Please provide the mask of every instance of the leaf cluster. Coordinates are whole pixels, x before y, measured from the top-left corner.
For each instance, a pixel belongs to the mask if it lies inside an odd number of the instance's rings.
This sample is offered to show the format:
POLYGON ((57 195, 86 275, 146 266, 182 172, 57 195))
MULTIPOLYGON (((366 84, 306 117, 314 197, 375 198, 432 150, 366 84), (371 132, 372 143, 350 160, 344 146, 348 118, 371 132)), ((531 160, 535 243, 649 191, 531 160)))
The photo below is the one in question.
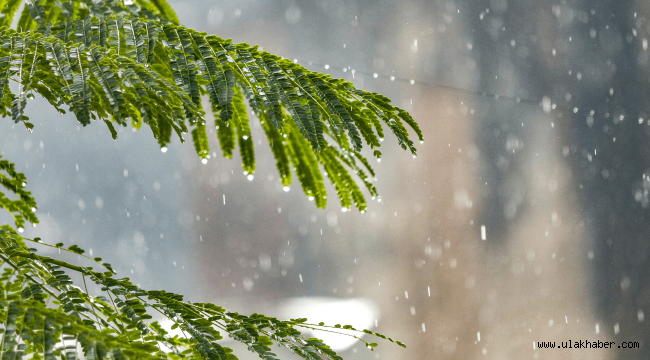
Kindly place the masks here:
MULTIPOLYGON (((306 319, 281 320, 259 314, 247 316, 232 312, 211 303, 194 303, 183 301, 183 296, 165 291, 147 291, 134 284, 127 278, 118 278, 112 266, 98 257, 89 257, 77 244, 64 249, 63 242, 52 245, 42 242, 41 238, 29 239, 21 236, 8 224, 0 227, 0 331, 2 338, 0 345, 0 359, 26 358, 52 360, 57 358, 78 359, 78 343, 86 359, 185 359, 232 360, 237 358, 233 351, 219 342, 226 336, 246 345, 249 350, 268 360, 278 359, 269 346, 276 345, 286 348, 305 359, 319 360, 323 357, 336 360, 343 359, 319 339, 305 337, 300 331, 306 329, 336 332, 341 328, 377 336, 404 346, 399 342, 368 330, 359 331, 348 325, 308 324, 306 319), (34 246, 47 246, 75 254, 98 266, 102 271, 37 254, 37 248, 27 247, 28 242, 34 246), (172 329, 179 329, 182 335, 171 335, 155 318, 170 320, 173 324, 172 329), (93 282, 101 289, 102 295, 93 297, 88 290, 87 281, 93 282), (83 287, 75 286, 69 273, 82 277, 83 287)), ((8 175, 0 174, 1 184, 13 195, 19 195, 17 200, 8 200, 1 192, 0 205, 14 216, 16 224, 23 225, 24 218, 36 224, 35 201, 24 188, 25 175, 14 170, 14 164, 0 159, 0 166, 8 175)), ((355 337, 372 349, 377 343, 369 343, 358 335, 340 334, 355 337)))
MULTIPOLYGON (((361 153, 364 141, 379 160, 385 124, 396 137, 401 148, 417 154, 405 124, 411 127, 422 142, 422 132, 407 112, 390 104, 387 97, 355 88, 352 83, 309 70, 293 62, 246 44, 241 44, 183 27, 165 0, 0 0, 0 115, 33 129, 25 110, 29 99, 39 95, 61 113, 72 112, 83 126, 101 120, 116 139, 116 126, 148 127, 163 149, 170 143, 174 134, 182 141, 189 132, 198 155, 206 163, 211 156, 208 133, 215 132, 223 155, 231 159, 238 146, 245 175, 255 173, 255 152, 251 126, 257 120, 275 158, 282 184, 289 187, 294 173, 307 196, 323 209, 327 201, 324 176, 330 179, 344 208, 366 209, 366 198, 357 183, 358 179, 373 197, 378 193, 370 181, 376 174, 361 153)), ((26 221, 37 224, 36 203, 26 188, 25 175, 15 171, 14 163, 0 158, 0 192, 0 206, 12 215, 17 233, 11 225, 0 225, 0 359, 30 358, 35 360, 74 359, 82 356, 88 359, 238 359, 221 341, 226 335, 266 360, 277 359, 270 346, 279 345, 306 359, 342 359, 319 339, 305 337, 300 330, 313 329, 340 333, 340 329, 356 331, 355 337, 372 349, 377 345, 360 338, 364 332, 405 346, 381 334, 344 325, 309 324, 306 319, 281 320, 259 314, 245 316, 209 303, 192 303, 171 292, 142 290, 127 278, 118 278, 109 263, 86 256, 79 246, 51 245, 21 236, 26 221), (36 243, 74 253, 101 267, 102 271, 37 254, 28 244, 36 243), (170 334, 156 319, 168 319, 181 334, 170 334), (102 296, 90 296, 87 281, 100 287, 102 296), (75 286, 69 273, 82 277, 83 287, 75 286)))
POLYGON ((373 156, 381 158, 380 148, 385 124, 396 137, 400 146, 417 154, 404 123, 407 123, 422 141, 422 132, 407 112, 390 104, 390 100, 384 96, 355 88, 352 83, 309 70, 298 64, 244 43, 240 44, 179 25, 168 6, 159 1, 100 1, 62 2, 47 0, 26 3, 15 30, 8 27, 17 10, 9 6, 0 24, 0 114, 33 128, 25 112, 27 100, 39 94, 60 112, 71 111, 83 126, 102 120, 116 139, 115 126, 149 127, 161 147, 168 146, 174 132, 182 142, 189 131, 197 153, 206 163, 211 155, 207 133, 216 132, 223 155, 230 158, 238 145, 245 175, 255 172, 255 154, 251 126, 253 120, 259 121, 276 161, 282 184, 289 187, 294 171, 306 195, 315 201, 318 207, 325 207, 327 200, 323 171, 333 184, 343 207, 366 209, 366 199, 356 182, 360 180, 372 197, 377 196, 377 189, 369 182, 374 173, 367 160, 361 153, 364 141, 373 151, 373 156), (207 115, 211 112, 214 124, 208 124, 207 115))
MULTIPOLYGON (((219 342, 226 336, 246 345, 249 350, 268 360, 278 359, 269 346, 276 345, 286 348, 305 359, 319 360, 325 358, 339 360, 343 359, 319 339, 305 337, 301 332, 301 328, 337 332, 340 328, 374 335, 404 345, 385 336, 368 330, 359 331, 348 325, 307 324, 306 319, 281 320, 259 314, 247 316, 232 312, 211 303, 191 303, 183 300, 183 296, 164 291, 146 291, 135 285, 127 278, 118 278, 110 265, 102 262, 102 258, 91 258, 83 255, 84 251, 75 245, 66 249, 60 245, 43 244, 39 238, 28 240, 5 226, 0 231, 0 259, 3 271, 0 275, 0 331, 3 335, 2 353, 14 359, 28 357, 39 359, 53 359, 57 357, 77 358, 77 343, 87 359, 107 358, 176 359, 194 358, 230 360, 237 359, 230 348, 224 346, 219 342), (102 267, 106 271, 97 271, 88 266, 80 266, 46 256, 38 255, 36 249, 27 247, 26 241, 54 247, 80 255, 102 267), (182 335, 172 335, 154 318, 163 318, 172 321, 172 329, 179 329, 182 335), (87 279, 100 287, 103 295, 94 297, 88 293, 87 279), (74 285, 68 272, 76 273, 83 277, 83 288, 74 285)), ((364 340, 359 336, 341 333, 358 339, 371 349, 378 345, 364 340)))

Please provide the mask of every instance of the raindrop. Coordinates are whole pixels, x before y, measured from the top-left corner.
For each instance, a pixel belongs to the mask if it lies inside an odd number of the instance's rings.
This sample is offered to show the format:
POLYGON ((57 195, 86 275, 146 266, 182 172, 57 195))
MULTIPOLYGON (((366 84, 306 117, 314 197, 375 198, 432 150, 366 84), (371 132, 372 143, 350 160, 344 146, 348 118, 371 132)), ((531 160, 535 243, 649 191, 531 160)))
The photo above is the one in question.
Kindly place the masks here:
POLYGON ((204 158, 200 161, 204 164, 207 164, 208 160, 207 158, 204 158))
POLYGON ((415 80, 411 79, 410 82, 410 83, 412 86, 415 82, 415 80))
POLYGON ((393 81, 395 80, 395 77, 394 76, 390 76, 390 80, 393 81))
POLYGON ((161 152, 166 153, 168 149, 167 147, 163 147, 159 150, 161 150, 161 152))
POLYGON ((35 212, 36 210, 35 206, 34 208, 33 206, 31 209, 32 212, 35 212))
POLYGON ((325 66, 324 64, 324 67, 325 69, 329 69, 330 66, 326 64, 325 66))
POLYGON ((377 162, 381 162, 381 158, 377 158, 377 162))
POLYGON ((347 212, 349 209, 346 207, 342 207, 342 212, 347 212))
POLYGON ((627 277, 623 277, 623 278, 620 283, 621 288, 624 292, 625 291, 629 289, 631 284, 631 280, 627 277))
POLYGON ((574 113, 577 113, 578 112, 578 108, 576 107, 574 107, 573 110, 574 113))
POLYGON ((300 21, 301 17, 301 10, 297 6, 293 5, 286 10, 285 14, 285 18, 289 24, 294 24, 300 21))
POLYGON ((245 135, 241 137, 244 139, 242 140, 246 140, 250 137, 246 135, 245 135))
POLYGON ((23 233, 24 231, 25 230, 21 227, 20 227, 17 229, 19 233, 23 233))
POLYGON ((250 174, 247 176, 247 178, 250 182, 251 181, 254 179, 254 175, 250 174))
POLYGON ((208 24, 214 27, 216 27, 220 26, 224 19, 224 15, 223 10, 217 7, 212 7, 214 8, 210 9, 208 14, 207 15, 207 20, 208 24))
POLYGON ((288 186, 284 186, 283 188, 284 192, 288 192, 290 189, 290 187, 288 186))
POLYGON ((424 143, 424 140, 421 140, 419 141, 421 145, 422 144, 424 143))
POLYGON ((373 76, 374 78, 378 78, 378 74, 376 73, 374 73, 373 76))
POLYGON ((551 100, 549 97, 545 96, 544 96, 542 100, 542 107, 544 112, 548 114, 549 113, 551 112, 551 100))
POLYGON ((308 200, 311 201, 313 201, 315 198, 312 196, 308 196, 308 200))

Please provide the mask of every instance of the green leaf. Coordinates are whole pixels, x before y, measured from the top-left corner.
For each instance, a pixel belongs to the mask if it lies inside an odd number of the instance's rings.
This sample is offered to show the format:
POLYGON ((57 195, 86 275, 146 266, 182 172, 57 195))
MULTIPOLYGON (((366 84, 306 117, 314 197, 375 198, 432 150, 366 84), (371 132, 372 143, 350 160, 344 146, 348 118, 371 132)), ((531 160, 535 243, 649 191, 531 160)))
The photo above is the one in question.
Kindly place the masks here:
POLYGON ((192 132, 192 136, 195 148, 197 153, 201 159, 208 159, 210 151, 208 143, 208 138, 205 125, 201 123, 197 123, 195 128, 192 132))

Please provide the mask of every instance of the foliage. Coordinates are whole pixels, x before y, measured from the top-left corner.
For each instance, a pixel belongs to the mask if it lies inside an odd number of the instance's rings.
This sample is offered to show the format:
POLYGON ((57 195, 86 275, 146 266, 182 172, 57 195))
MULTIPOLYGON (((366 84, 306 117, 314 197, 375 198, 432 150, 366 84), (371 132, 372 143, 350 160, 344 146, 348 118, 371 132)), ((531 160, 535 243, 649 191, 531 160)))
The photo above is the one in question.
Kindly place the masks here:
POLYGON ((25 114, 26 100, 39 94, 60 112, 72 111, 83 126, 102 119, 116 138, 115 125, 139 127, 148 125, 161 147, 167 146, 174 132, 182 142, 189 131, 198 155, 206 162, 209 158, 206 111, 212 112, 223 156, 231 157, 238 143, 244 170, 249 175, 255 171, 255 158, 246 101, 263 128, 275 157, 283 186, 291 185, 293 168, 306 195, 314 199, 318 207, 324 207, 327 200, 321 166, 336 189, 343 207, 355 206, 364 211, 367 201, 350 173, 356 174, 373 197, 378 193, 366 173, 374 174, 362 152, 363 141, 374 151, 373 155, 380 158, 380 142, 384 137, 382 122, 394 133, 401 147, 417 154, 404 123, 410 125, 422 141, 421 131, 407 112, 390 104, 390 100, 381 95, 357 89, 349 82, 307 70, 302 66, 244 43, 234 44, 215 35, 208 35, 179 25, 170 8, 161 1, 107 1, 58 2, 46 0, 34 2, 27 1, 17 24, 19 31, 8 28, 18 8, 5 7, 5 17, 0 19, 0 115, 7 116, 31 129, 33 125, 25 114), (205 96, 210 102, 205 110, 201 100, 205 96), (11 79, 16 88, 8 86, 11 79))
MULTIPOLYGON (((31 131, 34 127, 25 114, 26 101, 39 94, 61 113, 71 111, 83 126, 101 119, 116 139, 115 125, 139 128, 146 123, 162 148, 169 144, 174 132, 182 142, 189 131, 196 151, 205 163, 210 157, 206 112, 211 112, 223 156, 231 158, 238 144, 244 172, 252 175, 256 168, 250 121, 257 119, 267 138, 284 186, 292 184, 292 168, 305 192, 322 209, 327 201, 323 172, 330 179, 344 208, 355 206, 362 211, 366 209, 366 200, 352 173, 356 175, 373 197, 378 193, 369 180, 375 173, 361 152, 364 141, 373 151, 373 156, 381 158, 382 122, 390 128, 402 148, 417 153, 404 124, 408 124, 422 141, 421 131, 407 112, 391 105, 387 97, 357 89, 349 82, 321 74, 247 44, 240 44, 183 27, 164 0, 25 0, 0 0, 0 115, 24 124, 31 131)), ((302 319, 284 321, 258 314, 246 316, 230 312, 214 304, 185 302, 181 296, 164 291, 146 291, 131 283, 128 278, 117 278, 110 265, 84 255, 84 251, 75 245, 64 250, 63 244, 50 245, 20 236, 26 221, 37 224, 36 203, 26 188, 26 176, 15 171, 13 163, 0 158, 0 183, 10 194, 0 193, 0 206, 12 214, 17 232, 9 225, 0 226, 0 316, 2 337, 0 352, 2 360, 27 357, 50 360, 56 357, 76 359, 79 349, 86 358, 174 358, 237 359, 233 352, 218 342, 224 334, 244 344, 263 359, 276 359, 269 346, 276 343, 307 359, 342 359, 319 339, 305 338, 299 329, 318 329, 337 332, 339 328, 354 330, 351 326, 311 324, 302 319), (28 243, 37 243, 75 253, 102 267, 105 272, 40 255, 28 243), (153 317, 170 319, 184 336, 169 334, 153 317), (87 280, 99 285, 105 297, 88 295, 87 280), (69 272, 83 279, 83 289, 74 285, 69 272)), ((380 334, 362 330, 367 333, 404 345, 380 334)), ((370 348, 376 346, 352 334, 370 348)))
MULTIPOLYGON (((218 344, 224 334, 247 345, 248 349, 264 359, 276 359, 269 346, 274 344, 285 347, 306 359, 321 359, 321 354, 331 359, 343 359, 321 341, 314 338, 304 338, 299 329, 317 329, 335 332, 340 328, 357 331, 350 326, 315 324, 307 323, 307 319, 295 319, 284 321, 258 314, 247 316, 227 311, 222 307, 208 303, 192 303, 184 301, 182 296, 164 291, 146 291, 135 285, 127 278, 117 278, 112 266, 98 257, 92 258, 84 255, 85 251, 76 245, 64 249, 62 243, 51 245, 42 242, 40 238, 30 239, 21 236, 10 225, 2 225, 0 230, 0 317, 2 338, 0 349, 2 359, 30 356, 36 359, 53 359, 59 356, 70 360, 78 357, 77 343, 86 359, 107 358, 119 359, 128 358, 195 358, 231 360, 236 358, 231 349, 218 344), (73 253, 104 269, 100 272, 89 266, 81 266, 38 254, 36 248, 28 247, 28 243, 51 247, 73 253), (172 336, 155 320, 154 316, 171 320, 184 336, 172 336), (87 278, 101 287, 104 296, 90 296, 87 287, 87 278), (75 286, 67 271, 82 277, 83 289, 75 286)), ((19 195, 16 200, 10 200, 0 191, 0 205, 12 214, 18 227, 26 220, 37 223, 34 198, 25 189, 25 176, 15 171, 12 163, 0 158, 0 183, 14 195, 19 195)), ((368 330, 362 331, 404 346, 404 344, 368 330)), ((371 349, 378 345, 366 341, 355 335, 350 335, 363 342, 371 349)))

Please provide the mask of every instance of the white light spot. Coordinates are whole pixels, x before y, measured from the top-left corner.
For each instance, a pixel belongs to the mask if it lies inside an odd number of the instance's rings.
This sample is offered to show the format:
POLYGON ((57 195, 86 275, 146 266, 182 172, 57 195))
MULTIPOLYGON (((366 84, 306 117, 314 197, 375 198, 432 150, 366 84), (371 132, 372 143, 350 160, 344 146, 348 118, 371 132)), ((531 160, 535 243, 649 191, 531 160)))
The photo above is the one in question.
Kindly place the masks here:
POLYGON ((481 238, 484 242, 486 239, 486 229, 485 225, 481 225, 481 238))
POLYGON ((294 24, 300 21, 301 17, 301 12, 300 8, 295 5, 291 5, 285 12, 285 17, 286 21, 290 24, 294 24))
POLYGON ((245 291, 251 291, 254 285, 253 280, 247 277, 245 279, 244 277, 242 284, 245 291))
POLYGON ((548 96, 544 96, 542 100, 542 107, 544 112, 548 114, 549 113, 551 112, 551 100, 548 96))
POLYGON ((222 9, 218 7, 212 7, 209 11, 207 15, 207 21, 210 26, 215 27, 219 27, 222 23, 224 19, 224 14, 222 9))

